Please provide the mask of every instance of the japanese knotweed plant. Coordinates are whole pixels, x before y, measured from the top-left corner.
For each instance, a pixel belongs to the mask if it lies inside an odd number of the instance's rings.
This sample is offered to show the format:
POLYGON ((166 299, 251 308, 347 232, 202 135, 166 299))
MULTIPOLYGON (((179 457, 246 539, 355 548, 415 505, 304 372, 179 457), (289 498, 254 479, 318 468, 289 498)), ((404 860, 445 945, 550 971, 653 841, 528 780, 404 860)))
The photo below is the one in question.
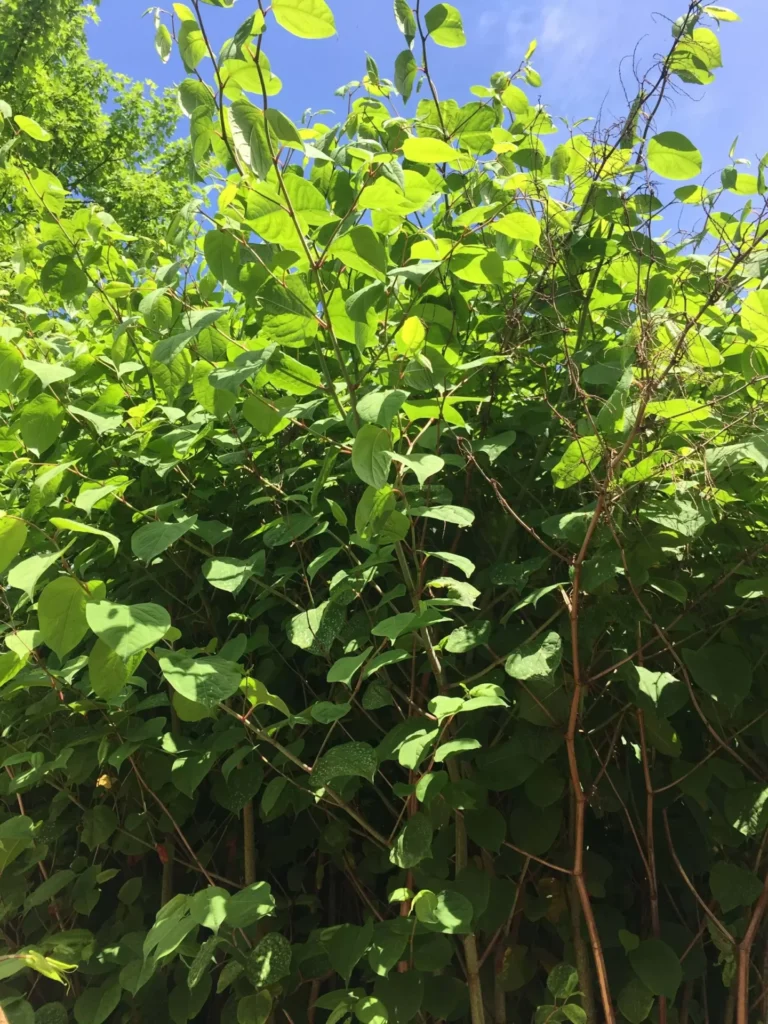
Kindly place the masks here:
POLYGON ((176 215, 164 241, 138 241, 14 146, 22 132, 45 145, 46 126, 3 106, 5 172, 36 215, 15 225, 16 255, 0 269, 0 568, 2 572, 0 904, 0 1005, 11 1024, 430 1022, 756 1024, 768 1016, 768 688, 766 684, 768 552, 768 213, 765 166, 734 158, 718 180, 702 178, 702 154, 683 134, 657 126, 670 94, 707 87, 720 63, 719 28, 737 15, 693 0, 672 29, 670 49, 639 81, 625 117, 612 127, 557 122, 540 103, 532 43, 515 73, 497 73, 466 102, 440 98, 428 66, 432 48, 464 45, 464 23, 454 6, 394 3, 404 41, 390 82, 369 58, 365 77, 343 88, 349 112, 338 125, 307 115, 298 125, 278 108, 281 80, 266 56, 274 33, 321 39, 336 31, 325 0, 275 0, 238 22, 195 1, 156 13, 159 54, 185 65, 179 95, 208 197, 176 215))

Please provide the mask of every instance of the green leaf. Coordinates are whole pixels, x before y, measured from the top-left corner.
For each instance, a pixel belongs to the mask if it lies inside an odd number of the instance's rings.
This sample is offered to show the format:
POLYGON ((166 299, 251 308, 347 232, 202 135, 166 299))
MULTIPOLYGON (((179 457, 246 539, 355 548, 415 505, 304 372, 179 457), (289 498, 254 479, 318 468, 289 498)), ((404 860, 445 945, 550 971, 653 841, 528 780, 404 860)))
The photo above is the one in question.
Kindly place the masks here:
POLYGON ((326 786, 336 778, 350 776, 360 776, 372 782, 378 765, 375 751, 368 743, 354 741, 332 747, 315 762, 310 777, 312 784, 316 787, 326 786))
POLYGON ((368 647, 363 651, 356 655, 340 658, 332 665, 327 674, 327 681, 330 683, 342 683, 348 686, 362 667, 370 655, 373 649, 372 647, 368 647))
POLYGON ((119 1005, 122 993, 121 986, 115 977, 98 986, 91 985, 77 998, 74 1008, 74 1016, 77 1024, 102 1024, 109 1019, 119 1005))
POLYGON ((574 967, 566 963, 561 963, 552 968, 547 977, 547 988, 553 997, 558 1000, 566 1000, 575 993, 579 986, 578 973, 574 967))
POLYGON ((89 525, 81 523, 77 521, 60 517, 51 517, 50 522, 57 530, 63 530, 77 533, 81 533, 103 538, 109 542, 116 556, 120 541, 116 535, 89 525))
POLYGON ((275 984, 290 973, 291 967, 291 946, 287 939, 277 932, 271 932, 265 936, 250 953, 246 960, 245 970, 249 981, 258 989, 275 984))
POLYGON ((625 1018, 632 1024, 641 1024, 649 1017, 654 1001, 654 994, 637 978, 631 978, 619 993, 618 1000, 619 1009, 625 1018))
POLYGON ((745 298, 741 308, 741 321, 744 328, 754 334, 760 344, 768 344, 768 289, 751 291, 745 298))
POLYGON ((65 576, 48 583, 41 593, 38 602, 39 627, 43 640, 57 655, 60 661, 81 642, 88 629, 85 611, 90 598, 87 587, 72 577, 65 576))
POLYGON ((757 901, 763 889, 762 882, 753 872, 728 861, 719 861, 712 868, 710 872, 710 887, 713 895, 720 905, 722 911, 726 914, 740 906, 749 907, 757 901))
POLYGON ((38 580, 47 570, 61 560, 66 549, 48 554, 42 554, 34 555, 15 564, 8 572, 8 586, 23 590, 32 599, 38 580))
POLYGON ((541 232, 539 221, 532 215, 523 211, 513 211, 492 222, 492 229, 510 238, 534 244, 538 244, 541 232))
POLYGON ((203 34, 191 10, 182 3, 173 3, 174 11, 180 22, 177 32, 177 38, 179 49, 185 68, 188 72, 194 71, 202 59, 209 54, 203 34))
POLYGON ((374 231, 366 225, 358 225, 336 238, 327 251, 329 256, 339 259, 342 264, 351 269, 381 281, 386 281, 387 258, 384 248, 374 231))
POLYGON ((85 811, 83 817, 82 840, 91 850, 106 843, 116 830, 119 824, 116 814, 111 807, 104 805, 98 805, 85 811))
POLYGON ((265 917, 273 914, 275 909, 275 902, 269 883, 262 881, 246 887, 229 898, 226 905, 226 923, 233 928, 246 928, 265 917))
POLYGON ((399 53, 395 61, 394 78, 395 87, 402 96, 404 102, 407 102, 412 93, 416 78, 418 74, 418 66, 410 49, 405 49, 399 53))
POLYGON ((150 603, 127 605, 102 600, 88 603, 85 610, 88 626, 118 657, 126 659, 152 646, 164 637, 171 625, 170 616, 163 607, 150 603))
POLYGON ((131 537, 131 550, 136 557, 147 562, 151 561, 174 544, 194 527, 197 521, 197 515, 188 516, 176 523, 156 521, 148 523, 136 530, 131 537))
POLYGON ((686 137, 676 132, 667 131, 653 136, 648 143, 647 157, 649 168, 665 178, 676 180, 683 180, 698 176, 702 169, 702 155, 686 137))
POLYGON ((390 862, 401 868, 410 868, 415 866, 431 856, 432 847, 433 827, 429 818, 425 813, 416 812, 407 822, 395 840, 390 855, 390 862))
POLYGON ((354 471, 362 481, 378 490, 386 484, 389 473, 391 459, 390 446, 390 435, 386 429, 378 427, 371 423, 362 425, 356 436, 352 451, 352 463, 354 471))
POLYGON ((357 405, 357 412, 360 419, 367 423, 388 428, 402 406, 403 402, 408 396, 408 392, 398 389, 371 392, 358 400, 357 405))
POLYGON ((113 700, 125 687, 129 677, 129 671, 128 664, 107 644, 98 638, 88 658, 88 676, 91 687, 98 698, 108 701, 113 700))
POLYGON ((209 584, 217 589, 230 593, 236 594, 253 575, 263 575, 265 563, 265 553, 261 551, 248 559, 243 559, 219 557, 213 558, 205 562, 202 569, 203 575, 209 584))
POLYGON ((195 658, 187 654, 170 651, 158 657, 158 664, 165 678, 172 688, 183 697, 206 708, 213 708, 220 702, 226 700, 238 691, 243 674, 237 664, 220 657, 201 657, 195 658))
POLYGON ((336 30, 333 14, 325 0, 272 0, 272 11, 278 24, 292 34, 304 39, 318 39, 327 38, 334 35, 336 30))
POLYGON ((26 541, 28 532, 26 524, 20 519, 5 515, 0 518, 0 573, 4 572, 22 550, 26 541))
POLYGON ((752 686, 752 668, 745 654, 741 649, 722 643, 711 643, 697 651, 683 649, 683 658, 691 673, 696 684, 725 708, 727 712, 733 713, 748 695, 752 686))
POLYGON ((395 452, 389 452, 391 459, 409 469, 417 476, 420 486, 423 487, 427 479, 444 469, 445 464, 444 460, 438 456, 427 454, 402 455, 395 452))
POLYGON ((586 436, 573 441, 567 446, 559 461, 551 470, 555 487, 562 489, 568 488, 588 477, 600 462, 602 454, 602 445, 600 439, 595 436, 586 436))
POLYGON ((29 136, 37 141, 44 142, 52 141, 53 136, 33 119, 24 115, 18 114, 14 116, 14 120, 19 129, 29 136))
POLYGON ((14 384, 23 366, 23 357, 17 348, 8 342, 0 339, 0 390, 12 390, 14 384))
POLYGON ((416 36, 417 28, 413 12, 408 0, 394 0, 394 10, 396 22, 399 29, 405 37, 410 46, 416 36))
POLYGON ((41 455, 49 449, 59 438, 65 418, 65 414, 61 405, 53 396, 46 394, 41 394, 30 401, 25 403, 18 420, 19 429, 24 444, 41 455))
POLYGON ((434 761, 437 763, 443 762, 447 757, 454 755, 478 749, 482 746, 479 740, 472 738, 458 738, 447 742, 439 746, 434 753, 434 761))
POLYGON ((445 142, 439 139, 424 137, 414 137, 404 140, 402 148, 404 155, 407 159, 416 163, 429 164, 436 164, 448 162, 458 159, 460 155, 457 150, 445 142))
POLYGON ((413 508, 409 510, 411 515, 454 524, 460 527, 465 528, 472 526, 476 515, 470 510, 459 506, 449 505, 442 505, 425 508, 413 508))
POLYGON ((669 999, 674 999, 683 977, 679 958, 672 948, 660 939, 652 938, 641 942, 637 948, 629 953, 629 961, 636 975, 649 991, 655 995, 665 996, 669 999))
POLYGON ((466 41, 460 14, 456 7, 445 3, 439 3, 426 12, 425 19, 426 28, 431 37, 437 44, 445 47, 454 48, 464 46, 466 41))
POLYGON ((40 381, 44 388, 74 376, 74 371, 67 367, 52 363, 36 361, 28 359, 24 359, 23 364, 24 368, 35 374, 40 381))
POLYGON ((491 622, 487 620, 481 620, 465 626, 458 627, 449 634, 444 643, 444 649, 450 653, 460 654, 465 653, 479 646, 488 642, 491 632, 491 622))
POLYGON ((512 677, 523 681, 550 676, 559 665, 562 657, 562 641, 559 633, 551 632, 524 644, 510 655, 505 664, 505 671, 512 677))

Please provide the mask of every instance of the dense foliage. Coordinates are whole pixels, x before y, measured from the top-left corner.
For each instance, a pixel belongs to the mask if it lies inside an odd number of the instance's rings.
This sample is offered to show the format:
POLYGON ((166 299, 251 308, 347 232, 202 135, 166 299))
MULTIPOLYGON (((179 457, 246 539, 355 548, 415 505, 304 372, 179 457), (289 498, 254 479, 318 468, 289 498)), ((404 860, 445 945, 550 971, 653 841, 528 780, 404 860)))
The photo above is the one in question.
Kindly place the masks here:
POLYGON ((640 82, 624 121, 610 129, 561 123, 533 99, 541 85, 530 46, 515 73, 497 73, 465 103, 440 98, 428 69, 432 46, 461 47, 465 29, 456 7, 394 4, 404 43, 389 82, 370 59, 342 124, 294 123, 276 106, 282 82, 265 55, 273 32, 322 39, 336 31, 326 0, 275 0, 237 26, 225 0, 193 0, 156 13, 157 51, 185 65, 179 96, 211 200, 175 215, 164 238, 145 244, 47 164, 48 126, 23 107, 3 108, 7 179, 29 210, 0 280, 0 570, 2 574, 0 904, 0 1004, 10 1024, 188 1021, 306 1024, 440 1022, 758 1022, 768 1018, 768 884, 767 497, 768 209, 763 161, 752 172, 735 156, 718 181, 701 184, 702 156, 691 140, 654 122, 672 90, 700 91, 720 67, 719 30, 738 16, 694 0, 672 28, 670 49, 640 82), (217 53, 204 14, 232 34, 217 53))
POLYGON ((86 36, 87 23, 97 17, 93 4, 84 5, 82 0, 4 0, 0 7, 0 101, 0 116, 8 117, 8 110, 31 118, 44 128, 43 137, 25 131, 11 141, 7 132, 0 147, 0 194, 2 198, 0 225, 0 258, 5 258, 14 245, 14 231, 34 217, 24 191, 15 188, 3 169, 10 144, 34 164, 54 174, 75 200, 96 204, 117 218, 125 231, 160 239, 173 216, 189 200, 189 141, 172 141, 180 113, 175 89, 159 93, 151 83, 135 82, 89 57, 86 36))

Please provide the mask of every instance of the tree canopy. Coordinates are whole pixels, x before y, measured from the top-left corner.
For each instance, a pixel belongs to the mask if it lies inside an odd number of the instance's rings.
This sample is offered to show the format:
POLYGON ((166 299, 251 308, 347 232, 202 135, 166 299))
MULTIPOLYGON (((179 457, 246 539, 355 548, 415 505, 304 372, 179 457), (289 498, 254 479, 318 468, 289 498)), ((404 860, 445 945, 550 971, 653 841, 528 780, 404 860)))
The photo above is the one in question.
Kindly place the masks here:
MULTIPOLYGON (((89 57, 86 36, 87 23, 98 18, 95 5, 77 0, 5 0, 0 9, 0 98, 11 111, 30 117, 45 127, 45 141, 25 133, 11 140, 6 136, 0 165, 6 162, 11 144, 36 165, 55 175, 74 200, 96 204, 114 216, 126 231, 158 240, 174 215, 191 198, 188 162, 189 143, 185 140, 172 141, 180 113, 176 90, 158 91, 152 83, 133 81, 89 57)), ((14 188, 0 166, 0 189, 4 198, 0 244, 4 253, 12 244, 13 231, 31 217, 24 195, 14 188)))
MULTIPOLYGON (((150 160, 165 161, 172 120, 165 99, 144 99, 127 83, 113 114, 83 98, 97 154, 107 136, 124 147, 87 194, 51 100, 82 74, 117 80, 85 56, 81 23, 59 22, 80 57, 51 71, 45 33, 30 36, 28 59, 49 90, 7 89, 2 108, 5 182, 17 217, 0 270, 0 563, 3 630, 0 646, 0 1006, 10 1024, 131 1024, 152 1019, 240 1024, 640 1023, 757 1024, 768 1012, 768 877, 767 506, 768 156, 751 166, 733 150, 720 176, 704 178, 701 151, 679 130, 659 130, 658 115, 673 91, 717 88, 721 31, 739 32, 734 11, 692 0, 671 28, 669 50, 641 77, 617 126, 569 125, 540 103, 533 41, 513 73, 496 73, 460 101, 443 97, 428 70, 432 48, 465 46, 472 24, 451 4, 393 3, 403 43, 389 80, 369 57, 340 124, 288 117, 266 52, 279 31, 319 41, 336 31, 326 0, 274 0, 238 22, 216 53, 205 20, 224 0, 198 0, 156 12, 156 50, 179 67, 193 173, 209 190, 206 206, 172 176, 146 227, 140 218, 150 160), (131 138, 156 120, 168 130, 133 159, 120 124, 131 138), (141 201, 107 183, 142 175, 141 201)), ((1 9, 18 20, 31 4, 1 9)))

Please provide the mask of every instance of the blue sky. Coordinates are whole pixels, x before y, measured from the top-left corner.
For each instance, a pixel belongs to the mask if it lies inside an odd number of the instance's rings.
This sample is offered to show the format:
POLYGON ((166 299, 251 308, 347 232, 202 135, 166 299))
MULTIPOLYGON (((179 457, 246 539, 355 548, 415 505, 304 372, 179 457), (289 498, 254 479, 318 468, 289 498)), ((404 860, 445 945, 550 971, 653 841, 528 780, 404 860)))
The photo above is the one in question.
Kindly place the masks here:
MULTIPOLYGON (((552 113, 573 119, 602 112, 606 124, 615 120, 624 108, 620 74, 633 92, 632 52, 636 45, 639 66, 644 68, 670 44, 669 21, 684 12, 686 0, 455 0, 463 16, 468 45, 458 51, 431 46, 429 62, 441 96, 467 102, 472 84, 487 84, 491 72, 512 69, 519 63, 531 38, 539 41, 533 62, 544 83, 531 99, 541 99, 552 113)), ((661 112, 660 125, 686 133, 705 155, 705 175, 728 163, 728 151, 736 134, 740 136, 736 155, 753 160, 768 151, 768 103, 766 99, 766 41, 768 37, 768 4, 763 0, 732 0, 742 21, 720 27, 724 67, 717 72, 717 80, 707 88, 687 87, 688 95, 680 94, 661 112)), ((341 118, 345 102, 333 95, 335 87, 364 74, 366 50, 377 60, 382 75, 391 77, 394 58, 404 44, 393 19, 391 0, 330 0, 338 30, 336 38, 319 41, 298 40, 271 23, 264 48, 285 87, 275 102, 295 120, 306 107, 334 109, 341 118)), ((184 76, 177 53, 163 66, 155 52, 151 17, 141 18, 149 0, 101 0, 100 23, 90 29, 91 53, 118 71, 169 86, 184 76)), ((215 46, 229 37, 254 7, 253 0, 238 0, 230 10, 204 5, 205 21, 215 46)), ((406 110, 416 106, 413 97, 406 110)))

